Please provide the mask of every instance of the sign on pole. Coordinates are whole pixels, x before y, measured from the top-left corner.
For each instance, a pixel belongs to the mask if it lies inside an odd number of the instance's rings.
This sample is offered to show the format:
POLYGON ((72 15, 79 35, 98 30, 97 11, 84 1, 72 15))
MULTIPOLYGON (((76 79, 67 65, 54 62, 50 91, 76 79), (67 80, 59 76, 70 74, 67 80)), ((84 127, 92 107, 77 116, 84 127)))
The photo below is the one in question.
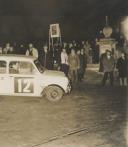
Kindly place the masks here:
POLYGON ((52 38, 56 38, 60 37, 60 29, 59 24, 51 24, 50 27, 50 37, 52 38))

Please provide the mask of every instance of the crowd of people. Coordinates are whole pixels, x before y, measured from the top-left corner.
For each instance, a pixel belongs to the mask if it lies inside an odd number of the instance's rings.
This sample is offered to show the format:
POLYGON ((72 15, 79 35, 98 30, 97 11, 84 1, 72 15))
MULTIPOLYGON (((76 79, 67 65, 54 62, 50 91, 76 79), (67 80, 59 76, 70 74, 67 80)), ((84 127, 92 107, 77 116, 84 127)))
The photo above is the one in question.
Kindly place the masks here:
POLYGON ((87 65, 87 57, 85 53, 84 54, 84 49, 78 50, 77 49, 77 53, 74 49, 71 49, 71 53, 70 51, 69 55, 67 54, 66 49, 62 49, 61 54, 61 63, 60 70, 64 72, 67 77, 68 75, 72 82, 74 82, 81 81, 84 77, 85 72, 87 65))
POLYGON ((54 65, 57 65, 57 69, 65 73, 65 75, 69 77, 73 83, 80 81, 84 78, 84 74, 86 69, 87 63, 88 62, 87 59, 87 49, 88 51, 91 47, 87 41, 86 43, 88 46, 88 48, 84 46, 81 45, 81 46, 76 45, 76 43, 68 44, 63 44, 63 46, 60 46, 55 44, 53 48, 49 50, 48 46, 46 45, 43 46, 40 50, 34 47, 35 46, 31 43, 29 44, 27 49, 25 49, 23 45, 20 45, 19 49, 14 49, 14 47, 9 44, 11 43, 7 43, 4 48, 0 47, 0 54, 23 54, 27 56, 32 56, 39 59, 39 60, 44 67, 50 70, 54 69, 54 65))
POLYGON ((44 67, 50 70, 54 69, 56 64, 56 69, 61 71, 65 73, 65 75, 69 77, 73 84, 83 80, 85 75, 86 68, 88 63, 99 63, 100 61, 100 67, 99 71, 104 73, 104 74, 102 82, 103 87, 105 85, 108 78, 110 79, 110 85, 113 86, 114 82, 114 77, 113 73, 115 68, 118 69, 120 85, 123 86, 127 86, 128 84, 128 59, 125 53, 123 52, 121 53, 121 57, 115 60, 113 54, 114 53, 109 50, 108 50, 99 57, 99 50, 96 48, 94 49, 91 44, 90 45, 88 41, 83 41, 79 44, 74 41, 71 43, 63 43, 63 45, 62 45, 55 44, 49 49, 47 45, 42 46, 42 48, 38 49, 31 43, 29 43, 27 47, 21 44, 18 48, 15 48, 8 43, 4 47, 0 47, 0 54, 20 54, 28 56, 32 56, 39 59, 39 60, 44 67))
POLYGON ((108 78, 110 79, 110 85, 113 86, 114 82, 114 70, 117 69, 118 71, 119 78, 120 84, 120 86, 128 86, 128 60, 127 55, 123 52, 122 52, 120 57, 116 60, 115 60, 113 55, 111 51, 107 50, 106 51, 106 52, 101 55, 100 60, 100 66, 99 71, 104 73, 103 80, 102 79, 102 84, 104 87, 108 78))

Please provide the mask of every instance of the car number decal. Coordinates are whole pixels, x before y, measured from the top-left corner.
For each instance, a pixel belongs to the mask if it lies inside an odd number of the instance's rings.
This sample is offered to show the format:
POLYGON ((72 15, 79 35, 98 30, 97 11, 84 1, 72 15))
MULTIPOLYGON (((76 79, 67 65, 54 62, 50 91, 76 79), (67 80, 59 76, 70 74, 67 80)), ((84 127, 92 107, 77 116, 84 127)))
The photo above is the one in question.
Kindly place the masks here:
POLYGON ((33 81, 33 78, 21 77, 16 77, 15 80, 15 85, 14 83, 15 88, 14 86, 15 92, 16 93, 33 93, 34 91, 33 83, 34 85, 33 81))

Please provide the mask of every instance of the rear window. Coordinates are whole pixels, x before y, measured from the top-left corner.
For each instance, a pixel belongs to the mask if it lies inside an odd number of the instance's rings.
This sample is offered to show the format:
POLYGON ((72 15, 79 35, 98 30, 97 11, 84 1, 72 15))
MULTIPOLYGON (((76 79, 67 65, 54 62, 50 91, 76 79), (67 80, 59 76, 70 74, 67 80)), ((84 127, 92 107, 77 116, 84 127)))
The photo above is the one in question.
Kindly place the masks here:
POLYGON ((0 74, 2 74, 6 73, 6 69, 7 63, 4 61, 0 61, 0 74))

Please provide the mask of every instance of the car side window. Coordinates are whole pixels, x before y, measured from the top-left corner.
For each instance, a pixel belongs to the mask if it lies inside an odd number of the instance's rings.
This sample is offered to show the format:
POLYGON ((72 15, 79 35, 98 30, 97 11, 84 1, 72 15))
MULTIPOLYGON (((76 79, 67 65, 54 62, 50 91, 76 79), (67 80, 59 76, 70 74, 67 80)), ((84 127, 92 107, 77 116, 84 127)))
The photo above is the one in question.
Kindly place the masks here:
POLYGON ((6 73, 6 71, 7 63, 4 61, 0 61, 0 74, 2 74, 6 73))
POLYGON ((9 73, 12 74, 18 74, 19 72, 19 62, 15 61, 11 61, 13 62, 10 62, 9 67, 9 73))
POLYGON ((34 70, 35 72, 34 68, 35 69, 33 66, 32 63, 28 62, 20 62, 20 74, 34 74, 34 70))
POLYGON ((33 63, 27 62, 22 61, 24 62, 20 61, 22 62, 17 62, 13 61, 15 62, 10 62, 9 67, 10 70, 8 71, 12 74, 35 74, 35 69, 32 64, 33 63))

